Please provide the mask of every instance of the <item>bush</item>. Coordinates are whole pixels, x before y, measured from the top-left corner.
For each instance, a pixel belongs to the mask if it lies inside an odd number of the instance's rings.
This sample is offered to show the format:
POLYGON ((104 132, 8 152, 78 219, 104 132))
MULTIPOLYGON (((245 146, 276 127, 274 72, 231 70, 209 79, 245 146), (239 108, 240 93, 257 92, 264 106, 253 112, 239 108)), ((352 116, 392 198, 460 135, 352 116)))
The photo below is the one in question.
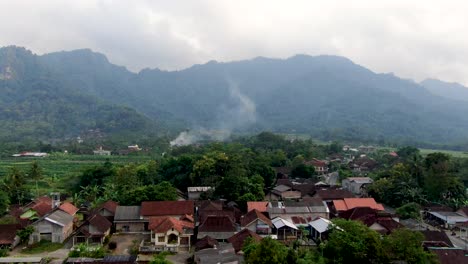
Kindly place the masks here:
POLYGON ((5 248, 0 248, 0 257, 7 257, 9 252, 9 249, 5 248))
POLYGON ((113 250, 117 248, 117 243, 113 241, 111 241, 110 243, 109 241, 108 248, 111 250, 113 250))

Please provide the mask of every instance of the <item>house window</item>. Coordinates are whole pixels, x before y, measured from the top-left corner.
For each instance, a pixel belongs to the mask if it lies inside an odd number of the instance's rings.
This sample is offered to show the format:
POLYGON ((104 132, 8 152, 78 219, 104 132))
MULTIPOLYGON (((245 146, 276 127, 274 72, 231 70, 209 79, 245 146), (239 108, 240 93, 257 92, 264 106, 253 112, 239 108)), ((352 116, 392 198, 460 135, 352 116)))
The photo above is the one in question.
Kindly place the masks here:
POLYGON ((165 241, 165 237, 163 236, 159 236, 158 239, 159 244, 160 243, 164 243, 165 241))
POLYGON ((170 234, 168 238, 168 244, 178 244, 178 236, 174 234, 170 234))

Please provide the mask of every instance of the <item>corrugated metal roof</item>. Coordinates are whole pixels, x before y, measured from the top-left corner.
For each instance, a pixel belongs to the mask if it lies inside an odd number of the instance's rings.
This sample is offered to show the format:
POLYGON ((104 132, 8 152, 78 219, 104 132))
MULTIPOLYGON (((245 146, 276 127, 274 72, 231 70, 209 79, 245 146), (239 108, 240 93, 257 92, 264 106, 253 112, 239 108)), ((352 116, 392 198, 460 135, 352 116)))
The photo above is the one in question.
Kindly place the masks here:
POLYGON ((114 221, 125 220, 140 220, 140 206, 117 206, 116 211, 114 218, 114 221))
POLYGON ((278 229, 286 226, 287 227, 297 230, 299 229, 292 223, 286 220, 279 217, 272 219, 272 221, 273 225, 278 229))
POLYGON ((328 230, 328 228, 331 223, 331 221, 327 219, 321 217, 309 223, 310 226, 319 232, 322 233, 328 230))
POLYGON ((71 223, 72 222, 74 217, 71 215, 65 212, 60 210, 57 210, 45 217, 45 220, 52 222, 61 226, 65 226, 71 223))

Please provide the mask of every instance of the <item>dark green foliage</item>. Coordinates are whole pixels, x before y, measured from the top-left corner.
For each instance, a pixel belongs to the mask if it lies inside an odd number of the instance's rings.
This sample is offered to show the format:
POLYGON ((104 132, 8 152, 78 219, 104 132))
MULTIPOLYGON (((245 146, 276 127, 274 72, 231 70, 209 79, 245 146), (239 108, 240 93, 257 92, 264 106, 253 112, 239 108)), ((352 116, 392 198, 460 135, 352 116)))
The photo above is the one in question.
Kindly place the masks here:
POLYGON ((265 237, 267 238, 262 239, 260 243, 252 243, 252 241, 248 242, 244 245, 245 251, 245 262, 248 264, 278 264, 293 263, 296 261, 288 262, 288 259, 292 257, 288 254, 290 250, 283 244, 269 237, 265 237))
POLYGON ((409 264, 415 264, 438 263, 437 257, 434 254, 424 250, 424 249, 421 245, 425 238, 423 234, 417 231, 413 231, 406 229, 398 229, 384 239, 384 246, 386 249, 390 259, 396 261, 404 261, 409 264))
POLYGON ((148 263, 151 264, 172 264, 172 262, 166 259, 166 256, 170 254, 166 252, 162 252, 154 256, 154 258, 148 263))
POLYGON ((119 200, 122 204, 129 205, 140 205, 144 201, 173 201, 177 200, 177 192, 175 188, 168 182, 162 182, 156 185, 141 186, 136 188, 129 188, 127 192, 123 192, 119 200))
POLYGON ((0 217, 4 215, 7 211, 9 207, 10 203, 9 195, 5 192, 1 191, 3 192, 0 192, 0 217))
POLYGON ((382 240, 377 232, 370 229, 362 223, 340 219, 333 220, 333 224, 337 226, 330 234, 328 239, 325 243, 323 250, 323 254, 327 258, 329 263, 388 263, 387 257, 382 245, 382 240))
POLYGON ((10 171, 2 181, 2 187, 4 191, 8 194, 10 203, 13 204, 22 204, 29 200, 31 194, 29 189, 26 185, 27 182, 24 173, 15 167, 11 167, 10 171))
POLYGON ((23 243, 27 242, 28 241, 31 234, 35 231, 33 226, 30 225, 22 229, 17 231, 17 234, 20 239, 20 242, 23 243))
POLYGON ((302 178, 313 178, 315 175, 315 170, 313 166, 303 165, 305 164, 300 164, 292 170, 291 176, 293 177, 302 178))
POLYGON ((401 219, 410 219, 408 218, 415 219, 420 219, 420 213, 421 207, 419 204, 415 203, 408 203, 396 209, 397 214, 399 215, 401 219))

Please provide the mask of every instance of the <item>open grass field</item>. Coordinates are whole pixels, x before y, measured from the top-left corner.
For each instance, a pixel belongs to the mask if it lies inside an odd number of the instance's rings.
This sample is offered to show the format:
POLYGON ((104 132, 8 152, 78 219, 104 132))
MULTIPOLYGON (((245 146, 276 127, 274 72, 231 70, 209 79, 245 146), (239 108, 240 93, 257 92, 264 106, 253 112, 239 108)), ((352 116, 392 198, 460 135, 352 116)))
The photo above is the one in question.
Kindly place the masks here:
MULTIPOLYGON (((12 167, 16 167, 26 173, 30 169, 32 161, 37 161, 42 170, 44 178, 38 182, 38 188, 40 193, 43 194, 53 191, 63 192, 68 189, 76 182, 79 175, 85 170, 102 164, 107 160, 115 164, 142 163, 155 158, 149 155, 145 156, 105 156, 61 154, 53 154, 48 157, 40 158, 9 157, 0 159, 0 180, 9 172, 12 167)), ((34 183, 34 190, 36 187, 34 183)))
POLYGON ((468 158, 468 152, 464 151, 459 151, 445 150, 427 149, 420 149, 422 155, 426 155, 435 152, 440 152, 448 154, 456 158, 468 158))

